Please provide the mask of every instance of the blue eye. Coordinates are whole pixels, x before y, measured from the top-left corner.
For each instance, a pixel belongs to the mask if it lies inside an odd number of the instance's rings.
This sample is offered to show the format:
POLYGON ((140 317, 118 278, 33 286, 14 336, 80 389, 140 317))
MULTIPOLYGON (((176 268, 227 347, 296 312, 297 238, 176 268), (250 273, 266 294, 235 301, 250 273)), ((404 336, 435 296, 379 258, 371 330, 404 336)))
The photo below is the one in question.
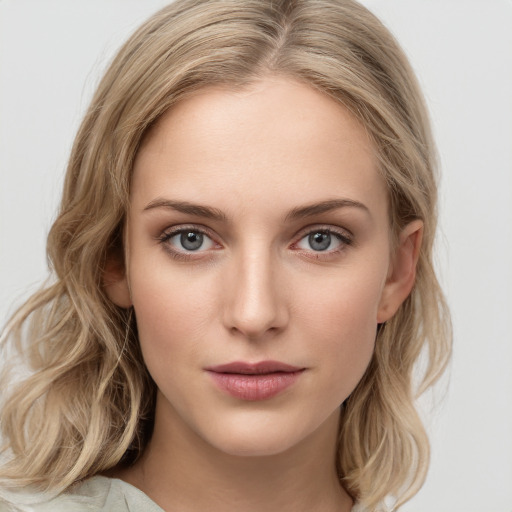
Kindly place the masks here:
POLYGON ((326 232, 316 232, 308 236, 308 241, 309 245, 313 250, 318 251, 323 251, 328 250, 332 242, 332 238, 330 233, 326 232))
POLYGON ((317 252, 328 252, 335 251, 345 245, 350 245, 351 241, 349 238, 341 234, 325 229, 318 229, 311 232, 299 240, 300 241, 296 244, 299 249, 317 252))
POLYGON ((166 235, 163 241, 171 246, 175 250, 181 252, 198 252, 210 249, 216 244, 204 233, 200 231, 191 229, 183 229, 166 235))

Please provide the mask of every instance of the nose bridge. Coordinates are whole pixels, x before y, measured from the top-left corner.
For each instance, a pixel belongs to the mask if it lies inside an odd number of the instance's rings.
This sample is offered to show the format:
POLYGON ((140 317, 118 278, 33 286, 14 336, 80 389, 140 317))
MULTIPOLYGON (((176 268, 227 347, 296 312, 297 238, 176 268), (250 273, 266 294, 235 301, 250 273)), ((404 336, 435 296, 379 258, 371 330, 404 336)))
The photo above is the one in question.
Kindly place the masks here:
POLYGON ((229 300, 227 304, 227 326, 230 330, 239 332, 249 338, 256 338, 260 337, 270 330, 274 331, 283 328, 287 320, 286 305, 280 292, 278 280, 279 269, 277 259, 269 246, 260 240, 240 250, 234 257, 230 282, 229 300))

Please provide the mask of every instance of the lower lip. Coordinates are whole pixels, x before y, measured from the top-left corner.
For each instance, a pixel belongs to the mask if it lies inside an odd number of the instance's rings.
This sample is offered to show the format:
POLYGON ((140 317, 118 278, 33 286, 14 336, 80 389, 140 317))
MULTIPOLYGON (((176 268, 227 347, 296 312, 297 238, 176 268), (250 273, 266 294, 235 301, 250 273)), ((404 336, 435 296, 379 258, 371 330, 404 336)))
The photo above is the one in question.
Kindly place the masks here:
POLYGON ((293 372, 278 372, 266 374, 244 374, 208 372, 211 376, 218 387, 225 392, 236 398, 249 401, 254 401, 270 399, 282 392, 294 384, 300 376, 303 370, 293 372))

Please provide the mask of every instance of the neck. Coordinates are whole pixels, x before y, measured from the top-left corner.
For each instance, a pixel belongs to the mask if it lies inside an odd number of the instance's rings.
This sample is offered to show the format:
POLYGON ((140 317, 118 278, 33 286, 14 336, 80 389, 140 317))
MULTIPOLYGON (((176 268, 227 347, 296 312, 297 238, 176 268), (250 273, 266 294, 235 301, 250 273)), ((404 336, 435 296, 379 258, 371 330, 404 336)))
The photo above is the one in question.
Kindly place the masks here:
POLYGON ((154 433, 142 457, 131 467, 115 472, 114 475, 139 488, 166 511, 179 510, 185 512, 195 512, 207 509, 212 512, 254 512, 264 510, 270 512, 299 512, 303 511, 346 512, 351 510, 352 500, 340 484, 335 468, 335 455, 338 424, 339 419, 337 412, 322 426, 323 432, 309 438, 283 453, 261 456, 243 456, 227 454, 217 449, 178 422, 160 421, 158 407, 154 433))

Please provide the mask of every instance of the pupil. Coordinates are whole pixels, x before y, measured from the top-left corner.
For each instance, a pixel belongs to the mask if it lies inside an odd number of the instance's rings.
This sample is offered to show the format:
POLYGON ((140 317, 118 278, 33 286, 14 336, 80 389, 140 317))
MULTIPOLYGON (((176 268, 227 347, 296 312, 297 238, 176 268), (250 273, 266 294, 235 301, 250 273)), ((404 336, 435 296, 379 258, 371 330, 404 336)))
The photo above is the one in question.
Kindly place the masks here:
POLYGON ((331 234, 323 232, 318 232, 313 234, 309 235, 309 241, 310 245, 314 250, 319 251, 323 251, 327 249, 330 245, 331 241, 331 234))
POLYGON ((203 236, 201 233, 191 232, 186 233, 182 233, 180 239, 181 244, 185 249, 193 251, 199 249, 203 242, 203 236))

